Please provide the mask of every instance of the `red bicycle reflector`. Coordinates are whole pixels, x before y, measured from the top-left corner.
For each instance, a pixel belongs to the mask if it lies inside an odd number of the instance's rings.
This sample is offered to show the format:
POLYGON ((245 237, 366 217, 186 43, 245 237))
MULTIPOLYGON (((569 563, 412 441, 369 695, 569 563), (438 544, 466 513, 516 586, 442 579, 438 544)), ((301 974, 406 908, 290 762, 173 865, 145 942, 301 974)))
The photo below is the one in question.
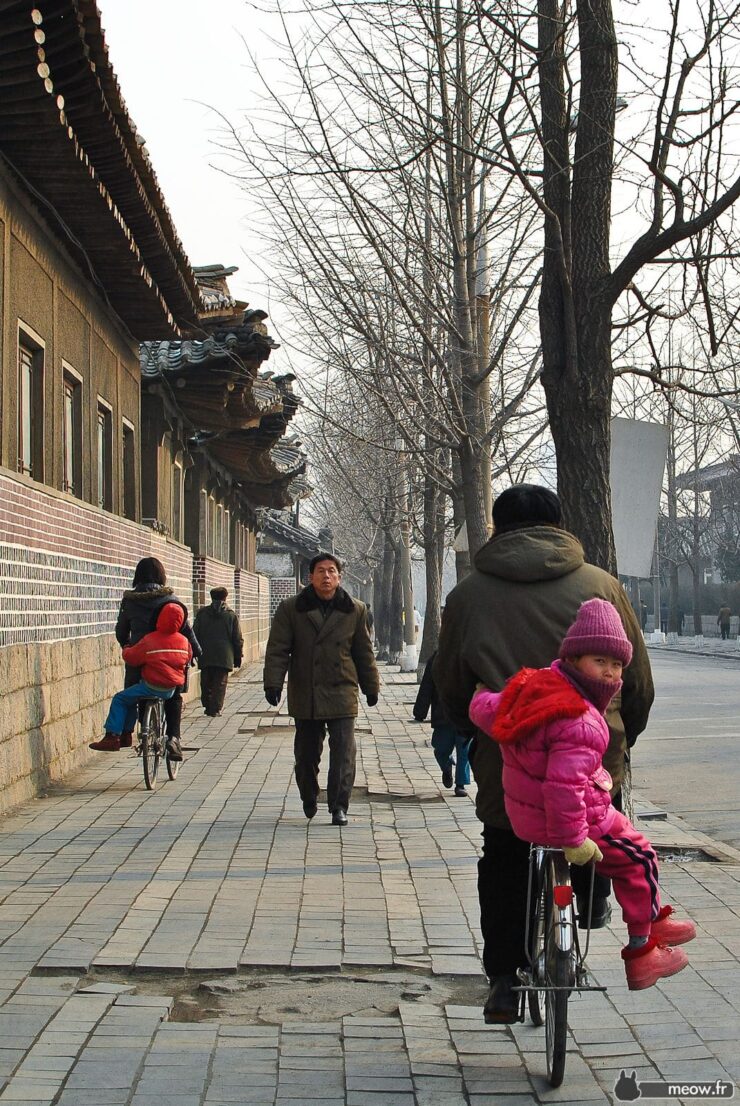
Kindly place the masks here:
POLYGON ((553 898, 557 907, 562 908, 569 906, 573 900, 573 894, 571 885, 557 885, 553 887, 553 898))

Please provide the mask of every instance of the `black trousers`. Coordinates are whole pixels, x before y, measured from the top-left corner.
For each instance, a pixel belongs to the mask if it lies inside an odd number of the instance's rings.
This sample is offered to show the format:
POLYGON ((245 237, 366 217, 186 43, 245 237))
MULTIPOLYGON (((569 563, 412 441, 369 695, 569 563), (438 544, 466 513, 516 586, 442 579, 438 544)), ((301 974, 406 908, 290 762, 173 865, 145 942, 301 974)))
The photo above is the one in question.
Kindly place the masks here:
POLYGON ((329 766, 327 786, 327 802, 330 812, 340 807, 346 811, 349 807, 356 769, 356 745, 354 731, 355 717, 325 720, 296 720, 296 731, 294 745, 296 781, 303 803, 314 803, 319 795, 319 770, 326 728, 329 734, 329 766))
POLYGON ((210 715, 215 715, 222 710, 229 677, 229 670, 225 668, 212 666, 202 666, 201 671, 201 702, 205 711, 210 715))
MULTIPOLYGON (((478 888, 483 944, 483 961, 486 974, 490 979, 501 975, 514 974, 518 968, 527 965, 525 950, 527 891, 530 844, 519 839, 511 830, 485 825, 483 831, 483 852, 478 864, 478 888)), ((571 882, 576 895, 587 895, 590 887, 590 866, 571 866, 571 882)), ((607 877, 594 874, 594 898, 610 896, 611 882, 607 877)), ((613 797, 614 806, 621 810, 621 791, 613 797)))

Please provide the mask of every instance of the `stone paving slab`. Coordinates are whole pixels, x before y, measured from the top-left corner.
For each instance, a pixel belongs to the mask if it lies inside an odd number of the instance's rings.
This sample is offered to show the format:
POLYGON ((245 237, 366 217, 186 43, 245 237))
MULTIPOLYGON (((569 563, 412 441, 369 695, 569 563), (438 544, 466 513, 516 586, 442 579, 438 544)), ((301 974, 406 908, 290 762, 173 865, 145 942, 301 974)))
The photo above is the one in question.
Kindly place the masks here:
MULTIPOLYGON (((296 1020, 288 1016, 268 1025, 225 1020, 213 1014, 195 1023, 174 1021, 173 998, 136 986, 152 969, 178 980, 200 972, 251 975, 263 967, 325 976, 365 968, 462 981, 481 977, 476 880, 480 830, 471 798, 456 798, 442 788, 427 726, 411 721, 414 679, 386 669, 380 708, 360 714, 358 776, 347 830, 331 826, 325 809, 307 823, 292 778, 292 731, 288 717, 265 706, 256 666, 231 683, 224 716, 210 721, 189 708, 183 743, 199 750, 189 755, 177 780, 146 793, 138 760, 133 755, 95 756, 84 769, 3 819, 0 841, 0 1101, 68 1106, 208 1106, 315 1103, 445 1106, 571 1102, 586 1105, 613 1101, 614 1082, 625 1065, 643 1079, 740 1079, 740 854, 722 851, 721 862, 666 863, 662 874, 668 897, 695 917, 699 932, 687 971, 646 993, 627 992, 620 962, 621 922, 592 936, 589 964, 608 994, 586 994, 570 1003, 571 1048, 564 1087, 556 1092, 545 1083, 544 1032, 528 1025, 485 1027, 478 1006, 436 1004, 423 997, 401 1002, 397 1013, 296 1020), (125 969, 128 978, 105 977, 109 969, 125 969)), ((654 840, 681 848, 712 846, 682 822, 644 822, 654 840)), ((651 813, 649 797, 638 796, 638 810, 651 813)))

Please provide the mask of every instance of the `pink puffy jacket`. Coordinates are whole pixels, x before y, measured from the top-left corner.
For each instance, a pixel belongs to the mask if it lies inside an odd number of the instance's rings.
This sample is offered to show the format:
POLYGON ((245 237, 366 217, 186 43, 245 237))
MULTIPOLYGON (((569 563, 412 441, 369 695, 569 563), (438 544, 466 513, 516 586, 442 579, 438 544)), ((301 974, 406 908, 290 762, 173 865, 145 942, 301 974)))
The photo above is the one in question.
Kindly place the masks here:
POLYGON ((608 832, 617 813, 610 799, 611 777, 601 763, 609 741, 609 731, 603 716, 569 681, 556 660, 549 669, 523 669, 507 683, 501 694, 484 689, 475 693, 470 705, 470 717, 476 726, 499 743, 503 760, 503 781, 506 811, 515 834, 526 841, 558 847, 577 847, 588 837, 608 832))

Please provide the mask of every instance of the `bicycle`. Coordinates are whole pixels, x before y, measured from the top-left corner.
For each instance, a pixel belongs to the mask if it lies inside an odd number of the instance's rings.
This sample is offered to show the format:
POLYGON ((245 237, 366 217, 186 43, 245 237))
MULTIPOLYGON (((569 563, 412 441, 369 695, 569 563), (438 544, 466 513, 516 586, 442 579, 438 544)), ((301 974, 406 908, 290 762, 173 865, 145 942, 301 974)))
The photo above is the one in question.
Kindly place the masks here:
POLYGON ((154 790, 156 786, 160 762, 164 758, 169 780, 175 780, 178 774, 181 761, 172 759, 167 749, 164 727, 164 702, 160 699, 142 699, 139 704, 138 723, 138 739, 136 752, 142 759, 145 786, 149 790, 154 790))
POLYGON ((520 986, 513 988, 521 993, 520 1021, 524 1020, 525 1001, 534 1026, 545 1026, 547 1072, 550 1085, 557 1088, 563 1082, 567 1045, 567 1019, 568 999, 573 991, 606 991, 606 987, 591 984, 586 967, 593 897, 594 867, 592 863, 585 943, 581 951, 576 921, 569 867, 562 850, 533 844, 530 850, 530 857, 525 948, 529 966, 518 970, 520 986))

